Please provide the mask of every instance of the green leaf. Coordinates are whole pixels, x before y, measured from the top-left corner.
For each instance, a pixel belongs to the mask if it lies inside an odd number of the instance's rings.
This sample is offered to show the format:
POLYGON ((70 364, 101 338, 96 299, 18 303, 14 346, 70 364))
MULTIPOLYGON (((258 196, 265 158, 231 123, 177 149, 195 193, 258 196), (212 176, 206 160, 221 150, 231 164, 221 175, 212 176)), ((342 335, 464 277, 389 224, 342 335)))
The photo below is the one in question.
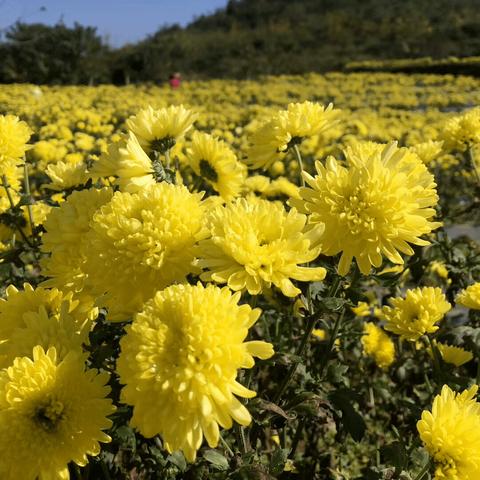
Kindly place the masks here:
POLYGON ((361 415, 356 410, 352 404, 352 396, 354 399, 354 392, 346 389, 339 389, 329 394, 329 399, 336 408, 340 410, 342 414, 341 421, 342 425, 355 441, 359 441, 362 439, 366 429, 366 425, 361 415))
POLYGON ((133 429, 125 425, 123 425, 116 429, 114 433, 116 439, 120 444, 123 448, 128 449, 135 453, 136 449, 136 438, 133 429))
POLYGON ((284 449, 278 448, 280 449, 275 450, 272 456, 270 464, 269 470, 272 475, 277 475, 283 472, 290 450, 288 449, 284 449))
POLYGON ((229 469, 229 463, 227 459, 219 451, 211 449, 212 450, 207 450, 203 453, 203 457, 217 469, 223 471, 229 469))
POLYGON ((187 468, 187 464, 184 456, 182 452, 180 451, 175 451, 167 457, 167 461, 168 461, 178 467, 181 472, 185 472, 187 468))
POLYGON ((395 467, 395 472, 398 474, 407 467, 408 460, 408 456, 403 445, 398 441, 394 442, 384 446, 380 450, 382 459, 385 464, 395 467))
POLYGON ((349 303, 349 300, 348 300, 344 298, 330 297, 326 297, 320 300, 320 307, 325 311, 338 311, 342 309, 345 305, 349 303))

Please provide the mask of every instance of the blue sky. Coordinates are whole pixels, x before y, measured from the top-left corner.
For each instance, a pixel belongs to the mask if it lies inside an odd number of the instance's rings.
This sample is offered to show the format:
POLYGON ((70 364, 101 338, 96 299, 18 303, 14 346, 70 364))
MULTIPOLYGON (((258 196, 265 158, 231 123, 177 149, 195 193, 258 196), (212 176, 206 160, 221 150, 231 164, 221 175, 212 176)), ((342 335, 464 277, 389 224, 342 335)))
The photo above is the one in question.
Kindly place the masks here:
POLYGON ((29 23, 38 22, 50 24, 56 24, 61 18, 66 25, 71 25, 76 21, 84 25, 96 26, 99 34, 108 38, 109 43, 114 46, 119 46, 125 43, 136 41, 157 30, 160 25, 176 23, 184 25, 191 21, 195 16, 211 13, 217 9, 226 5, 227 0, 42 0, 0 0, 0 31, 4 29, 19 19, 29 23))

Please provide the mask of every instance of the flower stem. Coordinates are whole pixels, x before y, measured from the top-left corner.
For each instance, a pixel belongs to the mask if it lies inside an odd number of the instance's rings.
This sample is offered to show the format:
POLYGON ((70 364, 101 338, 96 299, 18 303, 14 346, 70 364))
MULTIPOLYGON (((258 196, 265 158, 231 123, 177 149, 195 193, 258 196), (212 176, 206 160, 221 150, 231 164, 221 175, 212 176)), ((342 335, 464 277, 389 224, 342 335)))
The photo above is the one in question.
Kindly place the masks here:
POLYGON ((219 436, 220 441, 229 454, 233 457, 236 455, 234 453, 228 444, 223 438, 221 434, 219 436))
POLYGON ((111 477, 107 466, 103 459, 100 462, 101 467, 103 475, 105 479, 106 480, 111 480, 111 477))
POLYGON ((441 365, 442 364, 442 360, 441 355, 439 355, 438 347, 434 344, 430 336, 426 335, 429 343, 430 348, 432 352, 433 359, 434 365, 434 369, 439 383, 443 383, 442 378, 443 377, 441 365))
POLYGON ((421 470, 415 478, 414 480, 422 480, 429 471, 432 463, 430 459, 428 461, 421 470))
MULTIPOLYGON (((303 355, 304 351, 317 320, 316 315, 311 314, 307 319, 307 326, 303 336, 299 345, 295 353, 297 357, 301 357, 303 355)), ((292 378, 295 373, 299 363, 299 359, 293 361, 293 363, 285 376, 283 381, 280 385, 272 400, 273 403, 278 403, 278 402, 286 389, 292 378)))
POLYGON ((299 166, 300 172, 300 178, 302 187, 305 187, 305 181, 303 177, 303 170, 304 172, 302 157, 299 149, 297 144, 293 144, 293 149, 299 166))
POLYGON ((242 454, 246 454, 248 451, 248 447, 247 443, 243 426, 236 424, 235 424, 234 428, 237 440, 238 446, 242 454))

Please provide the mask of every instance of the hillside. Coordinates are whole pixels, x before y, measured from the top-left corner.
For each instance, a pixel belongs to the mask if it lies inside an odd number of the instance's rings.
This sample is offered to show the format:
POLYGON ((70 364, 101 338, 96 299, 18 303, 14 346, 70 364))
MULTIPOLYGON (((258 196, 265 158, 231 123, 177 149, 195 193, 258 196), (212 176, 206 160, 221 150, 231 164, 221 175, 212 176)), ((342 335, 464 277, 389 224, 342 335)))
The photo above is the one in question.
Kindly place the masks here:
POLYGON ((133 52, 150 78, 156 78, 165 68, 203 76, 225 77, 230 76, 243 78, 264 74, 297 73, 337 69, 349 62, 359 60, 432 56, 436 57, 480 55, 480 15, 479 0, 405 0, 401 1, 369 0, 231 0, 226 8, 211 15, 198 18, 184 29, 177 28, 163 29, 135 47, 133 52))

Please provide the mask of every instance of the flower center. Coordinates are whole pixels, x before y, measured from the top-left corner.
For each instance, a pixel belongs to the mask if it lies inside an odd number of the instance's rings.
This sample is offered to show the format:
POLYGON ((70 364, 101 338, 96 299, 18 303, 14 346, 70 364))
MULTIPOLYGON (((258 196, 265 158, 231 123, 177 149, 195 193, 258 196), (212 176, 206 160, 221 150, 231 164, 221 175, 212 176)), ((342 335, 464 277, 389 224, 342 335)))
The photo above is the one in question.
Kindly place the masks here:
POLYGON ((163 155, 166 151, 170 150, 174 146, 176 142, 174 137, 169 136, 159 139, 155 139, 150 142, 150 147, 151 151, 150 156, 151 160, 155 159, 155 151, 163 155), (153 154, 153 159, 152 157, 153 154))
POLYGON ((287 150, 293 149, 292 148, 296 145, 300 145, 303 139, 304 138, 299 136, 295 136, 291 138, 287 145, 287 150))
POLYGON ((48 432, 52 432, 56 430, 60 422, 63 418, 64 414, 64 406, 61 402, 51 399, 44 404, 40 406, 35 410, 34 417, 35 422, 39 424, 44 430, 48 432))
POLYGON ((218 175, 216 171, 212 165, 206 160, 202 159, 199 163, 200 171, 201 176, 212 182, 217 182, 218 180, 218 175))
POLYGON ((373 232, 377 230, 375 219, 369 212, 371 206, 370 202, 366 201, 359 189, 355 189, 351 196, 345 199, 339 209, 340 211, 339 216, 342 221, 346 223, 353 235, 364 234, 368 232, 373 232))

